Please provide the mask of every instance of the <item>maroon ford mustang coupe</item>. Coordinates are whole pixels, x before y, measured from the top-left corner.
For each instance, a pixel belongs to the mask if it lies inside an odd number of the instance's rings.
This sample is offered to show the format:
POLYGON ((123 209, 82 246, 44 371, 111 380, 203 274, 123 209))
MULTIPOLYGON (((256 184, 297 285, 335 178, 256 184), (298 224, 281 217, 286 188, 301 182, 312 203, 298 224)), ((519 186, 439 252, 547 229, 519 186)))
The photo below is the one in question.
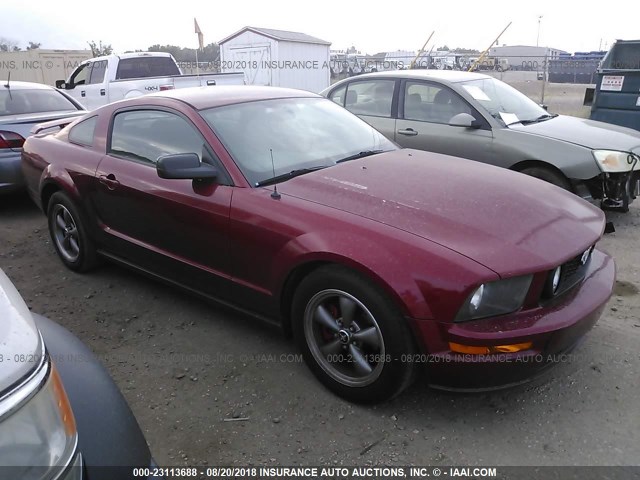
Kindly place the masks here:
POLYGON ((47 214, 51 236, 62 262, 75 271, 87 271, 103 256, 199 294, 277 322, 294 334, 310 367, 325 386, 353 401, 380 401, 395 395, 408 385, 419 365, 426 368, 428 382, 441 387, 479 389, 518 383, 552 363, 548 357, 570 350, 595 323, 612 291, 616 269, 611 258, 594 247, 603 232, 604 214, 586 202, 554 186, 518 173, 444 155, 400 149, 346 110, 314 94, 286 89, 249 87, 212 87, 169 92, 118 102, 93 111, 54 134, 33 136, 24 145, 23 168, 31 195, 47 214))

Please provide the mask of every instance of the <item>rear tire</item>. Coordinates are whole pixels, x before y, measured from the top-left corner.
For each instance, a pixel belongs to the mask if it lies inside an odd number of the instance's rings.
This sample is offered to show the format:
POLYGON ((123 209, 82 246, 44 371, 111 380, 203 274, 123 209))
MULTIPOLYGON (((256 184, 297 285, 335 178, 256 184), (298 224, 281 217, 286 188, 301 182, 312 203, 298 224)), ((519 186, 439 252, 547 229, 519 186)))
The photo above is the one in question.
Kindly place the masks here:
POLYGON ((531 167, 521 170, 520 172, 533 177, 547 182, 557 186, 568 191, 571 191, 571 186, 568 180, 563 175, 548 168, 542 167, 531 167))
POLYGON ((48 203, 47 211, 49 231, 56 252, 67 268, 79 272, 86 272, 97 265, 97 256, 95 247, 87 232, 83 216, 71 199, 64 193, 59 191, 53 194, 48 203))
POLYGON ((407 360, 415 350, 413 338, 405 319, 385 293, 368 279, 346 268, 338 266, 327 266, 319 269, 303 279, 295 293, 292 308, 292 323, 294 336, 307 364, 317 378, 330 390, 349 401, 364 403, 382 402, 396 396, 410 384, 413 378, 413 364, 407 360))

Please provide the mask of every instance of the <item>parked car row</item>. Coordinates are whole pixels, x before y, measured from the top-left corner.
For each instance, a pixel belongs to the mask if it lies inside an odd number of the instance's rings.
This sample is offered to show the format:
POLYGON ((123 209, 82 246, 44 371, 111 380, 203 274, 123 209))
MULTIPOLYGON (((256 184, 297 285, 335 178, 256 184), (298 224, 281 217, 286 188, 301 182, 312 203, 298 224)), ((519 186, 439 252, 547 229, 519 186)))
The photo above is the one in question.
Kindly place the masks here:
MULTIPOLYGON (((224 86, 169 90, 102 106, 89 112, 62 91, 12 82, 0 89, 0 178, 6 190, 24 187, 47 217, 50 236, 61 261, 74 272, 88 272, 107 259, 212 300, 279 324, 297 342, 310 369, 327 388, 352 402, 381 402, 401 393, 421 372, 434 387, 463 390, 500 388, 526 381, 553 364, 554 355, 571 350, 599 319, 615 283, 615 261, 597 248, 605 224, 603 212, 578 197, 590 194, 605 206, 626 210, 637 193, 640 136, 631 130, 550 114, 505 84, 478 73, 411 71, 362 75, 336 84, 321 95, 273 87, 224 86)), ((1 330, 0 360, 22 355, 31 361, 11 364, 0 373, 0 456, 12 465, 41 467, 22 472, 37 478, 118 478, 116 473, 95 468, 106 465, 146 466, 154 464, 144 438, 124 399, 98 362, 63 362, 55 358, 91 357, 91 352, 63 328, 30 312, 4 274, 0 273, 0 316, 10 319, 1 330)))
MULTIPOLYGON (((333 101, 308 92, 268 87, 227 87, 173 90, 106 105, 75 120, 61 119, 38 128, 64 127, 55 133, 37 133, 24 143, 22 166, 29 194, 47 215, 50 234, 61 261, 72 270, 85 273, 106 258, 202 296, 278 323, 297 341, 312 372, 333 392, 354 402, 379 402, 395 396, 410 384, 419 370, 434 387, 474 390, 499 387, 525 381, 551 364, 548 355, 570 350, 598 320, 612 291, 615 275, 614 261, 596 247, 605 225, 603 212, 562 188, 510 170, 437 153, 402 148, 338 104, 336 92, 328 92, 333 101)), ((370 95, 366 108, 398 110, 406 81, 390 78, 391 104, 386 105, 368 89, 358 90, 358 100, 370 95)), ((461 122, 495 122, 471 109, 470 93, 464 97, 470 111, 454 113, 461 122)), ((392 120, 400 130, 422 132, 421 127, 392 120)), ((344 85, 342 105, 350 107, 351 83, 344 85)), ((435 99, 417 82, 421 103, 435 99)), ((492 129, 473 128, 469 133, 499 135, 492 129)), ((442 107, 453 112, 453 96, 442 107)))

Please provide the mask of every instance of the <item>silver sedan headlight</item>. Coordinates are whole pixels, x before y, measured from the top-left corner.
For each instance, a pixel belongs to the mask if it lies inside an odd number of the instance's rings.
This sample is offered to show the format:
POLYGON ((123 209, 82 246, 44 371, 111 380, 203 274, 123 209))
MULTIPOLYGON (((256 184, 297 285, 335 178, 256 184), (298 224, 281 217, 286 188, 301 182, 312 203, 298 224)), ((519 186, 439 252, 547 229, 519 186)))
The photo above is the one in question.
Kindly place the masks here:
POLYGON ((54 366, 46 360, 35 373, 23 385, 0 400, 0 465, 15 467, 12 471, 16 478, 38 479, 43 478, 55 478, 71 463, 78 442, 75 420, 60 378, 54 366))
POLYGON ((607 150, 594 150, 593 154, 596 161, 603 172, 612 173, 618 173, 627 172, 633 170, 640 170, 640 158, 636 155, 630 152, 626 152, 607 150))
POLYGON ((456 316, 455 321, 460 322, 511 313, 520 309, 529 290, 533 275, 525 275, 486 283, 479 286, 470 294, 456 316))

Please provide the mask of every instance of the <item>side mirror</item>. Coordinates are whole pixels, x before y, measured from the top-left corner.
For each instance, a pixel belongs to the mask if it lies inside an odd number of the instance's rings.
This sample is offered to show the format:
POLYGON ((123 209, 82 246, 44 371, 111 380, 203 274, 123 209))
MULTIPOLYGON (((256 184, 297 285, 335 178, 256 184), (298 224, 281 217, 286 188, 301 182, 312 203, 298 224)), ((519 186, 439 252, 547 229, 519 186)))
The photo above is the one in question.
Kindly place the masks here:
POLYGON ((177 154, 167 155, 159 157, 156 166, 157 173, 160 178, 171 179, 191 179, 195 180, 208 179, 214 180, 217 176, 217 169, 211 165, 205 163, 201 163, 197 154, 193 153, 185 153, 183 154, 177 154))
POLYGON ((61 89, 68 89, 68 85, 66 84, 65 80, 56 80, 55 83, 56 88, 61 89))
POLYGON ((480 122, 476 118, 471 115, 467 113, 459 113, 451 118, 449 122, 450 126, 470 128, 476 129, 481 127, 480 122))
POLYGON ((542 103, 538 105, 546 111, 548 111, 548 105, 544 104, 543 105, 542 103))

